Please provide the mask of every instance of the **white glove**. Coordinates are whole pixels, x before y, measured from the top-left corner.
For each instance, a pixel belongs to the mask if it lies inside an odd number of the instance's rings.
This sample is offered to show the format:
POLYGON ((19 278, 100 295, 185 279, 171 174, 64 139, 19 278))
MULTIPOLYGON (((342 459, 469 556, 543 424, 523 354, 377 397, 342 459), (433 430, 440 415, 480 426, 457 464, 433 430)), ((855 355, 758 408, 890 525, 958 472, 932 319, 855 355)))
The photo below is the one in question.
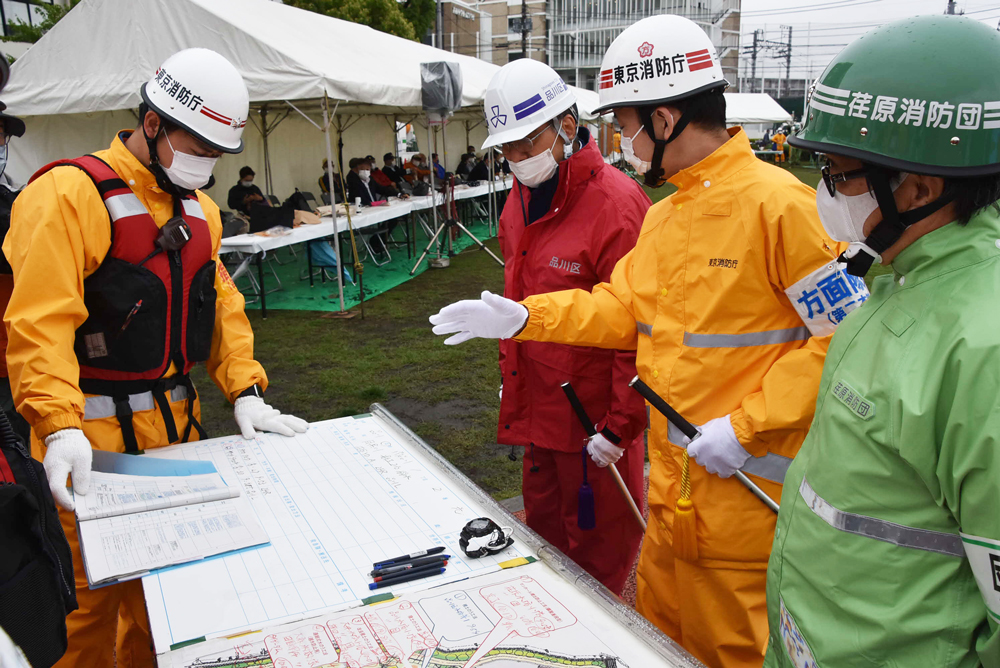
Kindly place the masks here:
POLYGON ((685 438, 688 443, 687 449, 690 456, 710 473, 716 474, 723 478, 728 478, 744 465, 751 456, 737 440, 729 415, 708 421, 699 430, 702 434, 692 442, 685 438))
POLYGON ((296 432, 303 433, 307 430, 308 422, 291 415, 283 415, 277 410, 266 404, 262 398, 254 396, 245 396, 237 399, 234 405, 235 419, 245 439, 252 439, 257 437, 257 430, 273 432, 286 436, 293 436, 296 432))
POLYGON ((447 345, 456 345, 473 338, 507 339, 513 336, 523 328, 528 319, 528 310, 523 305, 487 291, 483 291, 480 300, 464 300, 448 305, 429 318, 433 333, 438 335, 456 334, 443 342, 447 345))
POLYGON ((81 430, 69 427, 50 434, 44 441, 47 449, 43 462, 44 467, 54 501, 67 510, 75 511, 75 504, 72 496, 66 486, 67 475, 72 474, 72 481, 74 492, 83 496, 89 491, 92 462, 92 445, 81 430))
POLYGON ((621 458, 625 451, 624 449, 616 446, 600 433, 598 433, 588 439, 587 452, 598 467, 605 467, 610 464, 614 464, 621 458))

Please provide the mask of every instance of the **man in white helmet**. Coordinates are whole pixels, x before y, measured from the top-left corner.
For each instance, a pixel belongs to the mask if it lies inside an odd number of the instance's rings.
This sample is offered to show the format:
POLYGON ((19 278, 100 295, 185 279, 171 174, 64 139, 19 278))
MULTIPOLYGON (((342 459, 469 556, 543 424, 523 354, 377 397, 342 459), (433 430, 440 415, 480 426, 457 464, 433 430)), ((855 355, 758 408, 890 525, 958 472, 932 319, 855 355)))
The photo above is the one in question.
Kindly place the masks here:
MULTIPOLYGON (((503 387, 497 442, 524 448, 522 482, 527 524, 616 593, 620 593, 634 562, 642 535, 606 466, 616 465, 638 505, 642 507, 645 415, 642 399, 627 387, 635 372, 635 352, 579 348, 547 343, 500 342, 500 363, 503 387), (559 387, 570 380, 599 433, 587 442, 586 432, 559 387), (578 515, 580 487, 585 478, 594 490, 595 528, 582 531, 578 515)), ((578 288, 587 290, 610 277, 616 262, 633 247, 650 200, 635 182, 606 165, 587 128, 578 126, 576 97, 553 69, 538 61, 523 59, 506 64, 490 81, 484 100, 489 135, 482 148, 490 152, 499 146, 517 181, 500 217, 499 240, 506 264, 504 295, 515 300, 554 290, 578 288)), ((583 522, 586 527, 589 509, 585 508, 583 522)))
POLYGON ((738 127, 727 131, 723 91, 727 85, 710 39, 695 23, 675 15, 660 15, 634 23, 614 41, 604 59, 599 79, 600 111, 614 111, 622 132, 622 153, 652 187, 670 180, 678 192, 650 208, 634 250, 617 264, 610 280, 589 291, 575 290, 531 296, 519 303, 491 295, 482 301, 454 303, 432 318, 435 333, 464 332, 461 337, 488 336, 622 349, 636 347, 638 375, 683 416, 701 427, 701 436, 691 443, 656 410, 651 414, 649 520, 638 570, 637 610, 710 667, 761 666, 767 638, 765 573, 776 515, 732 476, 739 469, 777 500, 784 474, 803 440, 814 411, 817 389, 830 334, 842 319, 868 297, 864 284, 839 268, 835 244, 826 237, 816 212, 814 191, 787 172, 756 159, 745 134, 738 127))
POLYGON ((139 580, 89 590, 79 550, 71 495, 65 486, 70 473, 76 494, 88 492, 93 448, 127 453, 203 437, 198 399, 188 373, 196 363, 205 362, 210 376, 235 406, 235 419, 245 438, 254 438, 257 429, 290 435, 306 430, 306 422, 270 408, 261 397, 268 384, 264 371, 253 355, 253 334, 244 312, 244 301, 218 258, 222 226, 218 206, 199 189, 209 183, 215 161, 224 153, 239 153, 249 106, 247 89, 237 70, 223 56, 206 49, 189 49, 173 54, 141 89, 140 128, 118 132, 108 149, 89 156, 56 162, 39 171, 16 201, 3 250, 14 271, 14 290, 4 319, 8 330, 7 359, 16 407, 32 426, 34 456, 43 460, 54 499, 62 506, 62 524, 73 550, 73 565, 63 564, 65 578, 76 577, 79 610, 67 617, 69 647, 59 666, 106 668, 116 659, 118 667, 153 666, 149 626, 139 580))

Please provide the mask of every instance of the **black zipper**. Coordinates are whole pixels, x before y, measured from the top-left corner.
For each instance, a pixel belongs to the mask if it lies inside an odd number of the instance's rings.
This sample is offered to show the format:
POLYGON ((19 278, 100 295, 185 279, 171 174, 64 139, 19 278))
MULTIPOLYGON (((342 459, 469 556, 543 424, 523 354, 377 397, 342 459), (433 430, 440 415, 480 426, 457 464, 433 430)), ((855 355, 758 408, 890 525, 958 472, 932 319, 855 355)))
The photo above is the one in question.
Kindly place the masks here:
POLYGON ((64 589, 68 598, 73 598, 73 591, 70 587, 66 578, 63 564, 59 557, 58 553, 51 544, 46 525, 47 510, 41 502, 43 500, 41 483, 34 468, 34 464, 26 447, 20 440, 16 439, 14 445, 15 449, 27 460, 26 467, 32 479, 34 489, 39 501, 39 518, 41 533, 51 555, 56 564, 64 589))
POLYGON ((178 373, 183 373, 185 364, 182 349, 181 337, 183 326, 183 269, 181 251, 170 251, 169 254, 171 258, 170 267, 172 291, 170 348, 171 352, 171 359, 178 368, 178 373))

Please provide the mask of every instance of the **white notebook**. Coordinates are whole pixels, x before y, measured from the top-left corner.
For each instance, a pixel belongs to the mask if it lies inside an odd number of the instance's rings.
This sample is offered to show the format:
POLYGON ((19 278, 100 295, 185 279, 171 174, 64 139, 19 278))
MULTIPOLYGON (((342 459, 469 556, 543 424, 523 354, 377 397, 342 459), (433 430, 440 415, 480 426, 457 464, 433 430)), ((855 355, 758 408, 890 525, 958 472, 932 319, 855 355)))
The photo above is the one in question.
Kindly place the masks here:
POLYGON ((85 495, 74 494, 81 551, 89 584, 94 587, 140 577, 153 571, 268 543, 268 537, 246 500, 241 498, 239 486, 229 486, 218 472, 181 476, 131 475, 94 470, 92 474, 90 491, 85 495))

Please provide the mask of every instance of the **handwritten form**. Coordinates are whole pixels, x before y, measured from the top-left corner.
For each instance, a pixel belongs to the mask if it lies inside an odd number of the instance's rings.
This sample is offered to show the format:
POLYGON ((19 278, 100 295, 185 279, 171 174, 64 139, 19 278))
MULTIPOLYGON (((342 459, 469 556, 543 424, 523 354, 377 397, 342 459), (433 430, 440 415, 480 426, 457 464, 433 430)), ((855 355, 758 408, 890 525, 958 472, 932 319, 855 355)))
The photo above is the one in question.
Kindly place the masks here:
POLYGON ((213 501, 237 497, 241 493, 238 486, 229 487, 218 473, 184 476, 139 476, 93 471, 91 479, 91 488, 87 495, 74 495, 77 518, 81 521, 213 501))
POLYGON ((90 585, 133 579, 153 570, 200 560, 212 555, 239 550, 266 543, 268 537, 245 500, 228 498, 224 500, 81 521, 78 526, 85 569, 90 585))
POLYGON ((225 480, 236 481, 272 542, 268 546, 150 576, 143 580, 156 650, 161 654, 172 645, 203 636, 215 637, 262 628, 328 611, 353 607, 372 594, 368 587, 373 562, 442 544, 452 557, 445 574, 392 587, 392 593, 421 590, 499 569, 498 563, 531 553, 518 542, 498 555, 473 560, 465 557, 458 544, 463 524, 486 513, 471 497, 439 473, 439 469, 377 417, 359 416, 312 424, 306 433, 290 438, 266 433, 251 442, 235 436, 153 450, 144 456, 211 460, 225 480))

